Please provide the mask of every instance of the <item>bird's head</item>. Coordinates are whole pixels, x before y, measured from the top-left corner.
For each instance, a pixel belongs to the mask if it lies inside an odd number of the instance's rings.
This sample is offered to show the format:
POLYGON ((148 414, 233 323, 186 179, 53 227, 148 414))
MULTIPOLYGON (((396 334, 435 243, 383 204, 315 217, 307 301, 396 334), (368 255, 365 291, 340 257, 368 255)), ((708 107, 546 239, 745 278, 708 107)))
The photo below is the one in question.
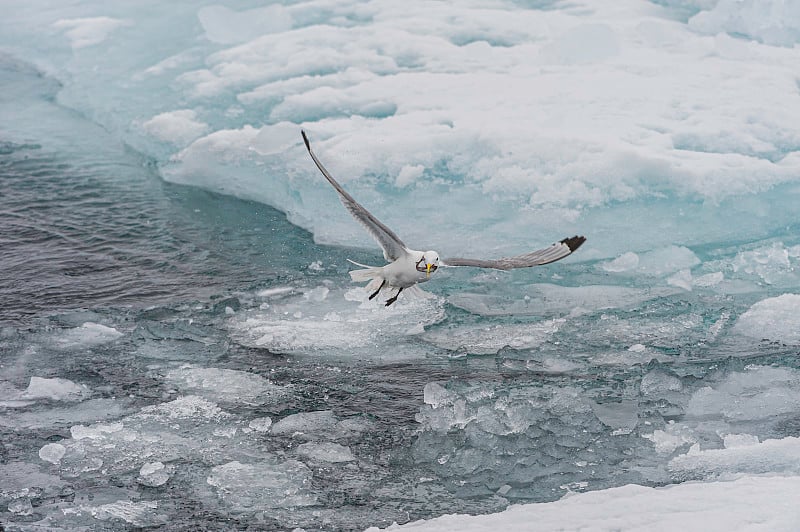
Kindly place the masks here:
POLYGON ((416 264, 416 271, 425 272, 426 276, 430 276, 430 274, 438 269, 440 263, 440 259, 438 253, 434 251, 426 251, 421 258, 416 264))

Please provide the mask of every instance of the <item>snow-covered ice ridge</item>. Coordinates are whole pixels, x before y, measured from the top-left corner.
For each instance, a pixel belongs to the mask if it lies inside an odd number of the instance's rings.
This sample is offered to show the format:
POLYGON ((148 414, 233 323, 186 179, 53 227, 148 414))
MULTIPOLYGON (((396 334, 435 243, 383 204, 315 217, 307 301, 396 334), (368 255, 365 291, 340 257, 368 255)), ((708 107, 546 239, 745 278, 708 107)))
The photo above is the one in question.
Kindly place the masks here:
POLYGON ((164 178, 264 202, 286 212, 292 221, 312 231, 319 242, 364 245, 370 242, 318 177, 300 143, 299 128, 307 129, 322 159, 344 184, 405 238, 448 253, 473 251, 482 246, 499 253, 529 248, 532 239, 543 244, 576 232, 589 234, 589 243, 580 257, 606 257, 679 243, 689 245, 759 236, 796 219, 800 169, 795 42, 800 41, 799 3, 775 0, 508 2, 451 3, 311 0, 286 4, 238 3, 236 9, 210 3, 152 1, 113 5, 93 0, 56 8, 47 2, 15 0, 6 5, 0 45, 62 81, 59 102, 75 108, 158 161, 164 178), (621 220, 646 213, 653 223, 620 236, 621 220))
MULTIPOLYGON (((555 502, 514 506, 501 513, 481 516, 449 515, 427 521, 420 521, 402 526, 392 526, 385 530, 431 532, 457 530, 468 532, 491 532, 499 529, 510 531, 594 530, 662 531, 682 529, 726 532, 730 530, 749 531, 768 530, 789 532, 798 528, 800 521, 797 512, 786 505, 786 493, 800 489, 800 477, 745 477, 730 482, 690 483, 662 488, 650 488, 632 485, 596 492, 577 494, 555 502)), ((377 532, 378 528, 369 528, 368 532, 377 532)))

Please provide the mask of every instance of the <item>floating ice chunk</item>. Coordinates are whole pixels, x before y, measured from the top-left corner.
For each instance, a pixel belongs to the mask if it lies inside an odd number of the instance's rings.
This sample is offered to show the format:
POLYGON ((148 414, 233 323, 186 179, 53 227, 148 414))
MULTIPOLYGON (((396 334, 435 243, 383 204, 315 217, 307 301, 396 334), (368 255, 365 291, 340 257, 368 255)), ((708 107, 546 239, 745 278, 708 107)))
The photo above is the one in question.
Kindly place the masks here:
POLYGON ((105 521, 113 519, 119 519, 138 527, 151 527, 165 524, 169 520, 166 515, 158 513, 158 501, 140 501, 120 500, 115 502, 96 506, 87 506, 81 505, 79 510, 90 513, 95 518, 99 520, 105 521))
POLYGON ((565 320, 561 319, 556 319, 535 323, 512 325, 476 326, 466 326, 428 331, 422 335, 422 339, 439 347, 453 351, 465 351, 471 354, 495 354, 503 348, 508 347, 515 349, 531 349, 542 345, 557 332, 565 320))
POLYGON ((87 423, 120 416, 124 413, 124 403, 116 399, 91 399, 65 407, 59 407, 42 410, 21 412, 6 416, 0 416, 0 426, 13 427, 22 427, 31 429, 42 428, 49 428, 61 426, 69 426, 76 423, 87 423))
POLYGON ((640 255, 639 262, 636 272, 648 275, 656 276, 660 277, 666 274, 690 268, 700 264, 700 260, 692 251, 685 247, 672 245, 668 247, 648 252, 640 255))
POLYGON ((629 271, 637 268, 639 261, 639 257, 636 253, 630 252, 626 252, 615 259, 607 262, 601 263, 601 268, 606 271, 614 273, 629 271))
POLYGON ((541 373, 558 374, 571 372, 583 367, 581 364, 560 358, 556 357, 546 357, 537 362, 532 360, 527 362, 526 367, 541 373))
POLYGON ((257 432, 267 432, 270 428, 272 424, 272 421, 270 417, 262 417, 251 420, 248 425, 251 429, 257 432))
POLYGON ((594 414, 603 424, 615 429, 614 435, 623 435, 630 434, 639 422, 638 416, 639 412, 638 406, 638 402, 630 401, 622 401, 618 403, 592 403, 591 406, 594 414))
POLYGON ((298 446, 297 451, 299 455, 311 460, 334 463, 348 462, 355 460, 351 450, 349 447, 329 442, 308 442, 298 446))
POLYGON ((113 423, 111 424, 98 424, 91 427, 87 427, 82 425, 77 425, 70 428, 71 435, 74 440, 89 439, 96 440, 101 439, 105 439, 106 435, 121 431, 124 427, 123 423, 113 423))
POLYGON ((308 491, 312 475, 310 470, 302 463, 292 459, 285 462, 245 464, 234 461, 213 468, 207 479, 208 484, 215 487, 219 500, 234 511, 255 511, 286 507, 310 506, 316 503, 316 497, 308 491))
POLYGON ((140 469, 137 481, 140 484, 151 487, 158 487, 163 485, 170 479, 172 471, 172 466, 166 466, 161 462, 149 462, 142 465, 140 469))
POLYGON ((12 514, 23 516, 30 516, 33 512, 33 507, 30 499, 26 497, 22 497, 14 500, 8 504, 8 511, 12 514))
POLYGON ((149 134, 165 142, 169 142, 178 146, 184 146, 204 134, 209 130, 209 126, 205 123, 197 120, 197 114, 194 110, 188 109, 184 109, 158 114, 142 124, 143 130, 149 134))
POLYGON ((0 404, 7 407, 18 408, 31 405, 40 399, 48 399, 52 401, 65 401, 72 402, 81 401, 92 395, 89 387, 83 384, 77 384, 67 379, 58 378, 48 379, 41 377, 31 377, 28 387, 22 392, 9 384, 0 381, 0 398, 4 399, 0 404))
POLYGON ((697 441, 693 431, 686 426, 670 422, 664 430, 656 430, 651 434, 643 434, 642 437, 651 441, 654 443, 656 452, 660 454, 670 454, 680 447, 693 444, 697 441))
POLYGON ((330 411, 315 411, 311 412, 303 412, 290 415, 273 424, 271 428, 271 435, 290 436, 307 440, 331 439, 348 438, 362 433, 371 429, 372 425, 369 421, 360 416, 355 416, 340 420, 330 411))
POLYGON ((324 301, 328 296, 330 292, 329 288, 322 286, 317 287, 312 289, 304 292, 303 296, 309 301, 318 302, 324 301))
POLYGON ((335 431, 335 427, 338 421, 332 411, 326 410, 327 411, 303 412, 290 415, 277 422, 272 426, 271 433, 275 435, 287 435, 310 436, 321 433, 331 433, 335 431))
POLYGON ((755 304, 747 311, 739 317, 732 330, 738 333, 756 339, 776 341, 792 345, 800 344, 800 294, 785 294, 780 296, 766 299, 755 304))
POLYGON ((280 287, 275 287, 261 290, 257 292, 256 296, 263 298, 268 298, 292 293, 296 288, 289 286, 278 286, 280 287))
POLYGON ((758 437, 750 434, 726 434, 723 439, 724 448, 730 448, 754 445, 758 445, 759 441, 758 437))
POLYGON ((694 286, 703 287, 703 288, 708 287, 716 286, 724 280, 724 274, 721 272, 715 272, 693 278, 692 282, 694 286))
POLYGON ((273 384, 267 379, 259 375, 242 371, 216 368, 199 368, 183 367, 178 369, 169 371, 166 375, 166 381, 181 391, 203 396, 215 402, 236 403, 255 405, 275 402, 285 397, 288 392, 285 387, 273 384))
POLYGON ((73 49, 77 49, 95 45, 104 42, 109 34, 121 27, 133 25, 130 21, 112 18, 103 16, 99 17, 64 19, 59 20, 53 23, 53 27, 60 30, 64 30, 67 37, 70 41, 73 49))
MULTIPOLYGON (((131 473, 141 470, 142 464, 157 462, 167 463, 178 459, 197 460, 207 456, 222 458, 247 450, 248 441, 244 435, 239 436, 237 430, 241 422, 234 416, 220 409, 217 405, 197 396, 185 396, 170 402, 148 406, 111 424, 79 425, 71 427, 72 438, 57 443, 66 449, 58 464, 63 476, 74 477, 96 474, 131 473)), ((61 451, 57 448, 48 448, 47 452, 61 451)))
POLYGON ((683 391, 683 385, 680 379, 673 374, 664 370, 656 369, 647 373, 642 379, 640 386, 640 390, 642 395, 650 397, 654 396, 659 397, 676 392, 683 391))
POLYGON ((89 347, 110 342, 124 335, 114 328, 91 322, 87 322, 79 327, 67 330, 59 334, 55 339, 56 345, 61 348, 68 349, 79 347, 89 347))
POLYGON ((693 282, 693 278, 690 269, 683 269, 669 277, 667 280, 667 284, 671 286, 675 286, 683 289, 688 291, 692 291, 693 282))
POLYGON ((713 387, 709 386, 703 387, 694 392, 686 407, 686 415, 700 418, 721 415, 728 421, 746 421, 768 419, 778 415, 795 413, 800 407, 800 372, 794 369, 757 366, 749 366, 742 372, 732 373, 724 380, 713 387))
POLYGON ((152 419, 160 421, 177 420, 200 421, 205 423, 222 421, 230 418, 232 416, 224 411, 214 403, 197 396, 185 396, 176 399, 170 402, 144 407, 137 416, 146 419, 152 419))
POLYGON ((400 298, 392 307, 385 307, 382 301, 368 301, 363 287, 350 290, 333 290, 321 285, 300 295, 289 296, 270 304, 268 309, 241 312, 227 323, 232 337, 242 345, 269 349, 274 352, 305 354, 316 352, 347 357, 360 356, 387 358, 402 358, 406 356, 419 356, 419 349, 413 349, 414 337, 404 333, 410 329, 420 325, 424 327, 441 321, 444 316, 443 302, 440 298, 422 299, 400 298))
POLYGON ((797 285, 798 278, 792 266, 794 257, 790 253, 790 249, 785 247, 782 242, 776 242, 771 245, 751 250, 739 252, 731 262, 731 266, 734 272, 740 276, 744 274, 751 276, 757 276, 759 280, 771 285, 797 285))
POLYGON ((599 353, 592 355, 596 361, 600 357, 609 357, 609 360, 619 356, 633 360, 639 359, 648 362, 651 358, 644 358, 648 354, 653 358, 659 358, 659 354, 636 345, 647 346, 654 348, 688 344, 705 339, 707 331, 703 316, 694 313, 684 314, 676 314, 666 317, 651 317, 644 315, 621 317, 612 313, 602 313, 598 319, 583 324, 574 334, 585 341, 594 344, 605 342, 620 349, 631 346, 621 353, 599 353))
MULTIPOLYGON (((23 496, 30 495, 35 487, 43 488, 42 496, 56 495, 66 483, 57 476, 42 472, 40 465, 26 462, 9 462, 0 465, 0 479, 4 479, 0 487, 0 498, 11 495, 12 497, 16 495, 23 496)), ((44 461, 52 463, 49 459, 44 461)))
POLYGON ((66 452, 64 445, 57 443, 50 443, 43 446, 38 453, 40 458, 45 461, 58 465, 66 452))
POLYGON ((18 408, 28 406, 36 402, 32 400, 23 400, 21 397, 23 392, 10 383, 4 381, 0 381, 0 406, 8 408, 18 408))
POLYGON ((435 382, 425 384, 423 391, 423 397, 424 403, 429 405, 434 408, 447 404, 452 404, 453 395, 449 391, 439 384, 435 382))
POLYGON ((787 437, 782 439, 770 439, 760 443, 751 443, 747 445, 736 445, 722 449, 699 450, 696 445, 687 453, 673 458, 669 463, 669 470, 680 480, 692 478, 706 479, 731 474, 761 474, 779 472, 783 474, 800 474, 800 437, 787 437))
POLYGON ((58 401, 79 401, 89 396, 92 393, 86 385, 80 385, 66 379, 56 378, 51 379, 38 377, 31 377, 29 385, 22 395, 23 398, 32 399, 48 399, 58 401))

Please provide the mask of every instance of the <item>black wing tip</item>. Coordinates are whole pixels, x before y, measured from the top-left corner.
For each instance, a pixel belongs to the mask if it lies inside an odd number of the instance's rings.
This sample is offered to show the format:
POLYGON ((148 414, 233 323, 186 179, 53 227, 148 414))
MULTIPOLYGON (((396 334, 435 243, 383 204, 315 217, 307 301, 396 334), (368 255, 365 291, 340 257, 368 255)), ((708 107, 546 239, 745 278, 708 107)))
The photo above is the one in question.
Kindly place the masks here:
POLYGON ((310 145, 310 143, 306 134, 304 130, 301 129, 301 134, 306 147, 309 152, 311 150, 310 145))
POLYGON ((567 245, 571 253, 577 250, 586 240, 585 236, 576 236, 578 235, 572 237, 561 240, 560 243, 567 245))

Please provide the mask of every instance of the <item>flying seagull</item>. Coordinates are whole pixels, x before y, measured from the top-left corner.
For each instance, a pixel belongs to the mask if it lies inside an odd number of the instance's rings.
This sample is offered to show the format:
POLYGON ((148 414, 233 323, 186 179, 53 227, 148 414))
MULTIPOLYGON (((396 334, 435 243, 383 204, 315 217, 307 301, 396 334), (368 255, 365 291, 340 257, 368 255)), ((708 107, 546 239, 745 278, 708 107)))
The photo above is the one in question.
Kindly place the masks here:
POLYGON ((564 239, 546 248, 516 256, 490 260, 459 258, 449 258, 441 260, 436 251, 418 251, 408 248, 395 233, 381 222, 361 205, 332 177, 313 152, 305 132, 301 130, 303 141, 314 163, 328 181, 337 191, 344 206, 357 221, 361 223, 382 248, 384 257, 389 264, 376 267, 350 262, 365 269, 349 271, 353 281, 371 281, 366 287, 371 294, 368 299, 374 299, 385 287, 391 295, 386 301, 385 306, 393 304, 404 289, 417 292, 418 296, 422 292, 416 285, 429 280, 431 275, 441 267, 464 266, 505 270, 530 267, 552 263, 568 256, 582 245, 587 239, 583 236, 575 236, 564 239))

